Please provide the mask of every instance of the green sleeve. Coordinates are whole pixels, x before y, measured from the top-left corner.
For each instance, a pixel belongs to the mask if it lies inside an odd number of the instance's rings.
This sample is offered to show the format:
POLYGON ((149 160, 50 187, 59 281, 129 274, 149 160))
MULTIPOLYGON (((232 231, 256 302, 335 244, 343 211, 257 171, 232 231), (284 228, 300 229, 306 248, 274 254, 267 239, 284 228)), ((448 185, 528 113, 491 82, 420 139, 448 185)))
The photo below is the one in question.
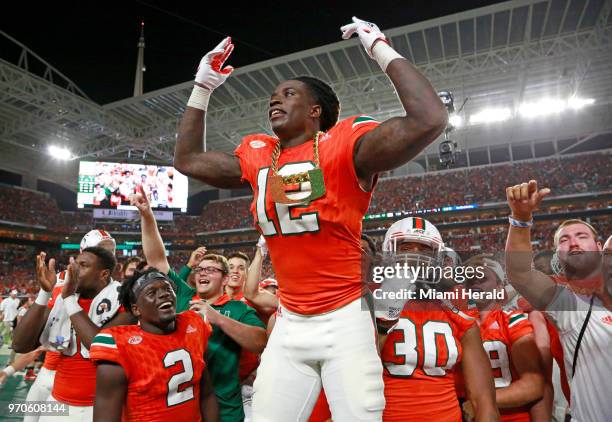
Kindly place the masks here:
POLYGON ((179 277, 184 280, 187 280, 191 273, 192 269, 186 265, 184 265, 180 270, 178 274, 179 277))
POLYGON ((256 311, 252 308, 245 304, 243 304, 245 309, 240 318, 239 321, 248 325, 266 328, 264 324, 257 315, 256 311))
POLYGON ((176 293, 177 297, 182 296, 191 296, 195 295, 195 289, 188 285, 184 278, 183 278, 172 269, 170 268, 168 272, 168 277, 175 283, 176 289, 176 293))

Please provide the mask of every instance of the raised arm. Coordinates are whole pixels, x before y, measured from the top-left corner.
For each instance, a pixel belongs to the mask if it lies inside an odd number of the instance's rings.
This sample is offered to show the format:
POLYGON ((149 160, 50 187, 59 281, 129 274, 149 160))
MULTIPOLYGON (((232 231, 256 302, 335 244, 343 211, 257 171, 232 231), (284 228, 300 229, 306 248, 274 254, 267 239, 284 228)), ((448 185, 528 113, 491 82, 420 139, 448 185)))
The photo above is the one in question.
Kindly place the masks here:
POLYGON ((546 188, 539 190, 535 180, 507 188, 506 192, 508 203, 511 209, 511 217, 505 253, 507 276, 513 287, 536 309, 543 310, 550 304, 556 292, 556 284, 550 277, 532 268, 532 249, 530 231, 533 220, 533 212, 538 209, 542 199, 550 193, 550 189, 546 188))
POLYGON ((166 256, 166 252, 161 235, 160 235, 156 220, 147 196, 140 185, 139 192, 130 196, 130 201, 132 205, 137 207, 141 216, 141 225, 143 252, 146 260, 148 264, 166 274, 169 272, 170 267, 166 256))
POLYGON ((353 23, 340 28, 345 39, 356 33, 369 56, 375 60, 390 79, 397 93, 406 115, 389 119, 373 130, 362 136, 355 149, 354 162, 355 168, 360 179, 369 183, 374 174, 396 168, 412 159, 439 136, 446 126, 448 113, 428 80, 407 60, 398 54, 388 43, 385 36, 376 25, 353 17, 353 23))
POLYGON ((243 186, 238 158, 227 153, 211 151, 205 151, 203 142, 206 135, 206 113, 210 96, 215 88, 221 85, 234 69, 230 66, 222 67, 234 48, 230 37, 227 37, 216 47, 202 58, 196 75, 194 88, 180 124, 175 150, 174 163, 176 169, 187 176, 219 188, 235 188, 243 186))
POLYGON ((257 310, 267 315, 274 313, 278 306, 278 297, 266 291, 259 290, 259 282, 261 279, 261 273, 263 262, 265 258, 265 239, 262 235, 258 242, 256 252, 248 271, 247 279, 244 288, 244 296, 257 310))

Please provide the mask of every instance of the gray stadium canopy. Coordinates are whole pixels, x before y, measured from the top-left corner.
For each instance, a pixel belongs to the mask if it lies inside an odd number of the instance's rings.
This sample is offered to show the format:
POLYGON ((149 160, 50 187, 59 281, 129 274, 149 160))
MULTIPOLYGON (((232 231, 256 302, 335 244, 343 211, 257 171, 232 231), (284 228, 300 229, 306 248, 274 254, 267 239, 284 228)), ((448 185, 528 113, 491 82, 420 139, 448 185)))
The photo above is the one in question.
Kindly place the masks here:
MULTIPOLYGON (((575 96, 596 100, 587 112, 569 112, 540 119, 512 118, 503 123, 463 125, 452 134, 463 150, 481 152, 490 163, 497 150, 506 150, 512 160, 512 145, 526 145, 534 157, 538 156, 537 150, 549 155, 581 151, 588 142, 612 130, 611 108, 612 92, 612 0, 515 0, 402 27, 384 30, 394 47, 419 67, 438 89, 454 91, 456 107, 468 100, 460 114, 464 119, 488 107, 506 107, 514 111, 523 103, 547 97, 566 99, 575 96)), ((76 159, 107 160, 125 160, 129 156, 167 163, 171 162, 178 124, 192 87, 191 81, 105 105, 95 104, 70 80, 16 40, 1 33, 16 48, 16 58, 2 57, 0 63, 0 167, 21 172, 36 172, 44 177, 74 188, 76 160, 70 165, 58 165, 50 160, 45 149, 50 141, 70 147, 76 159)), ((207 149, 233 151, 245 134, 270 131, 267 119, 267 106, 270 94, 276 84, 297 75, 310 74, 330 82, 340 97, 343 117, 363 113, 383 120, 403 113, 389 80, 365 53, 357 39, 352 39, 238 68, 226 83, 213 94, 208 112, 207 149)), ((417 161, 428 168, 427 156, 436 154, 437 146, 432 144, 417 161)), ((590 145, 591 149, 609 148, 609 137, 604 143, 590 145)), ((465 157, 469 166, 471 153, 465 157)))

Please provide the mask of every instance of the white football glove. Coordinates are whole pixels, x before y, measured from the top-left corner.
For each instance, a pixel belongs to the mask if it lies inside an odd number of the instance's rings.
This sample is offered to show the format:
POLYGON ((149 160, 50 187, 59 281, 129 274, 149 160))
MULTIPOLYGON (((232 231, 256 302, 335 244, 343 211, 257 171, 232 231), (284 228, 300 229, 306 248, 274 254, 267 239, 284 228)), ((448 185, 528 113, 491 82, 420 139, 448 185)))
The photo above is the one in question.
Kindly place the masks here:
POLYGON ((234 49, 234 46, 231 41, 231 37, 226 37, 211 51, 206 54, 201 60, 195 77, 195 81, 212 91, 223 83, 234 70, 232 66, 227 66, 223 68, 225 62, 234 49))
POLYGON ((353 23, 345 25, 340 28, 342 32, 342 39, 349 39, 356 32, 367 54, 373 59, 372 49, 375 43, 379 40, 388 43, 386 38, 377 25, 354 17, 352 17, 353 23))
POLYGON ((268 250, 265 238, 262 234, 259 239, 256 246, 260 249, 261 253, 264 258, 267 256, 268 250))

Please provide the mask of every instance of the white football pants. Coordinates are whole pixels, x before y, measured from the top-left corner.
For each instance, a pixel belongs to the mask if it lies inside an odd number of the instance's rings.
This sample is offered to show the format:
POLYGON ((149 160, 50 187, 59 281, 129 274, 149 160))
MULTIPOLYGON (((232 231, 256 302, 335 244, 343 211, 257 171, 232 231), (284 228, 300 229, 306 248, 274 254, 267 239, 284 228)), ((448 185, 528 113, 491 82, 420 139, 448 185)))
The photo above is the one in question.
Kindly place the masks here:
MULTIPOLYGON (((50 397, 54 381, 56 371, 41 367, 36 379, 29 389, 26 399, 27 402, 34 401, 45 401, 50 397)), ((39 416, 29 415, 24 417, 23 422, 36 422, 39 420, 39 416)))
POLYGON ((353 302, 337 310, 324 314, 308 316, 292 313, 281 305, 274 328, 262 356, 254 386, 252 417, 253 422, 268 422, 307 421, 316 402, 323 384, 334 422, 381 421, 385 402, 382 364, 377 351, 375 324, 365 304, 362 311, 361 298, 353 302))

